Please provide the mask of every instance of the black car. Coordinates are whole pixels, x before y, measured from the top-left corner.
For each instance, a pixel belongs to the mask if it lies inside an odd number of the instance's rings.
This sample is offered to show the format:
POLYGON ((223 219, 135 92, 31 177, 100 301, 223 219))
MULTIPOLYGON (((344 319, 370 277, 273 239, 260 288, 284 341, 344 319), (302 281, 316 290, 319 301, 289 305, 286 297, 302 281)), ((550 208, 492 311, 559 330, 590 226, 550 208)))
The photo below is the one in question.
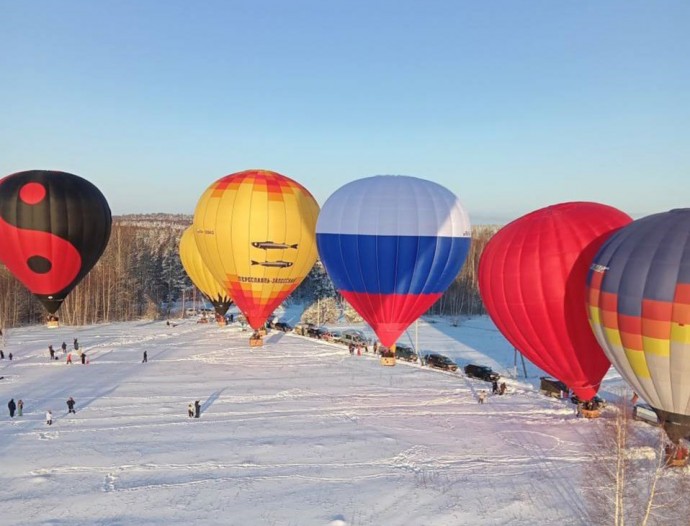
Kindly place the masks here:
POLYGON ((292 330, 293 328, 288 323, 284 322, 275 322, 272 327, 283 332, 288 332, 292 330))
POLYGON ((483 366, 472 364, 467 364, 464 369, 466 376, 472 377, 491 382, 496 381, 500 378, 500 375, 487 366, 483 366))
POLYGON ((396 344, 395 354, 396 358, 398 358, 410 362, 415 362, 419 359, 412 347, 402 344, 396 344))
POLYGON ((458 368, 457 364, 447 357, 443 355, 435 353, 425 354, 425 363, 429 366, 452 371, 456 371, 458 368))

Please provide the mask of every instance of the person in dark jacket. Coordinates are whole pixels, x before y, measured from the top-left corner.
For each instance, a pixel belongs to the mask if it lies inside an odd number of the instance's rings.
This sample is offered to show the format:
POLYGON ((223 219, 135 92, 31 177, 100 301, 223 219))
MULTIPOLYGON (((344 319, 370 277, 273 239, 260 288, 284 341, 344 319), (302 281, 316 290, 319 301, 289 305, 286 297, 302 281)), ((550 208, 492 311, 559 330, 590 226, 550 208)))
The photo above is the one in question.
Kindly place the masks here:
POLYGON ((81 357, 81 363, 84 364, 86 363, 86 353, 84 352, 82 352, 81 357))
POLYGON ((198 400, 194 402, 195 414, 195 418, 199 418, 200 416, 200 401, 198 400))
POLYGON ((71 397, 70 396, 66 403, 68 407, 68 414, 71 413, 77 414, 74 408, 75 402, 73 398, 71 397))
POLYGON ((61 348, 64 354, 66 352, 67 348, 67 346, 65 342, 63 340, 61 347, 61 348))
POLYGON ((147 363, 147 352, 145 349, 143 352, 143 356, 142 363, 147 363))
POLYGON ((48 349, 51 360, 54 358, 55 352, 52 345, 49 345, 48 349))
POLYGON ((73 344, 74 346, 74 350, 78 350, 79 348, 79 346, 77 338, 74 338, 73 344))
POLYGON ((10 417, 13 418, 16 409, 16 405, 13 398, 8 402, 8 406, 10 417))
POLYGON ((498 394, 499 390, 499 388, 497 380, 492 380, 492 393, 494 394, 498 394))

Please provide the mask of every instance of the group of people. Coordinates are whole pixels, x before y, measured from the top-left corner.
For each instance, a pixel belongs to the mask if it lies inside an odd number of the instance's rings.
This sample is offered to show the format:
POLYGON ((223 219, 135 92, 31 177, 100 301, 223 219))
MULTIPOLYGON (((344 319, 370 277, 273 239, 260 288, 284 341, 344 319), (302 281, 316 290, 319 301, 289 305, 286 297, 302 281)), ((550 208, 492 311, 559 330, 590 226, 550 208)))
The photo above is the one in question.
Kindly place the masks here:
MULTIPOLYGON (((492 380, 492 394, 497 395, 501 395, 505 394, 507 387, 505 382, 501 382, 500 385, 497 380, 492 380)), ((488 392, 485 390, 480 390, 477 395, 478 403, 483 404, 486 400, 488 396, 488 392)))
POLYGON ((188 404, 188 417, 190 418, 194 417, 195 418, 199 418, 201 409, 200 402, 198 399, 197 401, 188 404))
POLYGON ((14 418, 16 411, 18 417, 23 415, 24 402, 20 398, 16 404, 13 398, 8 403, 8 407, 10 418, 14 418))
MULTIPOLYGON (((13 397, 8 403, 8 407, 10 418, 14 418, 15 414, 19 417, 23 416, 24 402, 20 399, 15 403, 13 397)), ((66 403, 68 410, 68 414, 76 414, 75 405, 76 403, 73 397, 69 397, 66 403)), ((46 410, 46 425, 52 425, 53 416, 51 410, 46 410)))
MULTIPOLYGON (((79 350, 79 343, 77 338, 74 338, 73 343, 74 350, 79 352, 80 359, 82 364, 88 364, 88 358, 85 352, 79 350)), ((72 352, 68 353, 67 349, 67 345, 63 340, 61 347, 63 355, 66 354, 66 364, 73 364, 72 352)), ((56 356, 56 353, 51 343, 48 347, 49 355, 51 360, 58 360, 58 356, 56 356)))
MULTIPOLYGON (((1 348, 0 350, 0 359, 4 359, 5 357, 4 352, 1 348)), ((8 355, 8 359, 11 361, 13 359, 13 355, 11 351, 8 355)))
POLYGON ((499 385, 497 380, 493 380, 492 383, 492 393, 495 394, 501 395, 505 394, 507 387, 505 382, 501 382, 500 385, 499 385))

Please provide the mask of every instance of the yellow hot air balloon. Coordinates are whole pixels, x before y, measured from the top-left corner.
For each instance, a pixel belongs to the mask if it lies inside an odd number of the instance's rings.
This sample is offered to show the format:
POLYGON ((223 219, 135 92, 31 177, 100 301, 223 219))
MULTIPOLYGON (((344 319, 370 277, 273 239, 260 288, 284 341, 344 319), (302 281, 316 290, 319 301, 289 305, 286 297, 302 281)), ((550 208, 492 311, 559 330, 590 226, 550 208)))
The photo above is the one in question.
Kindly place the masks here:
POLYGON ((317 253, 315 227, 320 208, 308 190, 293 180, 275 172, 264 170, 248 170, 225 176, 211 184, 200 198, 195 211, 193 226, 196 244, 204 262, 214 276, 227 290, 254 330, 260 328, 272 312, 304 279, 316 261, 317 253))
POLYGON ((218 282, 203 261, 197 247, 193 231, 193 227, 189 226, 184 232, 180 240, 179 249, 180 258, 184 269, 195 286, 207 297, 214 307, 217 314, 221 316, 225 314, 232 303, 232 300, 226 288, 218 282))

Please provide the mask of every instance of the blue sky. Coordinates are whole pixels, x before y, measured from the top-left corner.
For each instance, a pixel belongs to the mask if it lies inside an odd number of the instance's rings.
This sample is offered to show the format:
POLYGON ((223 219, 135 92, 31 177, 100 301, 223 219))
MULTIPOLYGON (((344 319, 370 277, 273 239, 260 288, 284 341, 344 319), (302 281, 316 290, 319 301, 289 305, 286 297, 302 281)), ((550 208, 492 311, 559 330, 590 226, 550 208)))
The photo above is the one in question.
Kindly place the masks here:
POLYGON ((588 200, 613 205, 636 217, 690 205, 690 1, 454 1, 260 0, 234 1, 120 0, 116 2, 0 0, 0 175, 28 169, 59 169, 77 174, 95 183, 107 197, 114 214, 145 212, 192 213, 198 197, 211 182, 227 174, 250 168, 272 169, 301 182, 322 205, 330 194, 349 181, 378 174, 404 174, 434 180, 460 196, 474 223, 505 222, 538 208, 565 201, 588 200))

